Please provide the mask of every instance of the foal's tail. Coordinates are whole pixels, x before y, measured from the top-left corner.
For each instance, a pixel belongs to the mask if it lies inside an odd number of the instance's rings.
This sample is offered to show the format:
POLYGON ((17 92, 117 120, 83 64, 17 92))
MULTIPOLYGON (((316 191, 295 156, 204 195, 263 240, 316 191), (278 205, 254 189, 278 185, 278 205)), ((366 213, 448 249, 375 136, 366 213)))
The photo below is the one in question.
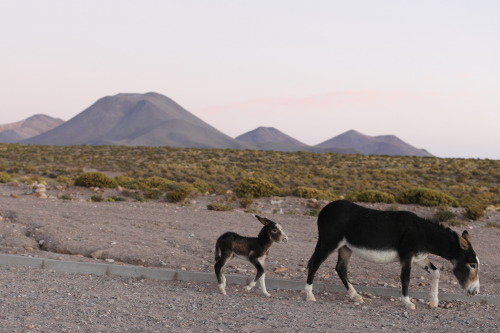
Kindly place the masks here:
POLYGON ((219 246, 219 242, 216 242, 214 257, 215 262, 217 262, 221 259, 220 252, 221 252, 219 246))

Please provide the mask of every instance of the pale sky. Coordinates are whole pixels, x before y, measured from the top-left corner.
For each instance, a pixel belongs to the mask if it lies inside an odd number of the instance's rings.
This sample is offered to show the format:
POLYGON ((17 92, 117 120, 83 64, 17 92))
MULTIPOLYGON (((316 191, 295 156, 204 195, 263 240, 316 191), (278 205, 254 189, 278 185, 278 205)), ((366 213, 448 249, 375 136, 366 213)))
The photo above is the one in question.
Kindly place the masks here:
POLYGON ((306 1, 280 0, 194 0, 164 1, 142 0, 50 0, 0 0, 0 124, 15 122, 40 113, 67 120, 78 114, 102 97, 119 93, 144 93, 153 91, 169 97, 206 122, 233 137, 262 126, 272 126, 304 143, 315 145, 351 129, 371 136, 393 134, 418 148, 423 148, 440 157, 500 158, 500 0, 310 0, 306 1))

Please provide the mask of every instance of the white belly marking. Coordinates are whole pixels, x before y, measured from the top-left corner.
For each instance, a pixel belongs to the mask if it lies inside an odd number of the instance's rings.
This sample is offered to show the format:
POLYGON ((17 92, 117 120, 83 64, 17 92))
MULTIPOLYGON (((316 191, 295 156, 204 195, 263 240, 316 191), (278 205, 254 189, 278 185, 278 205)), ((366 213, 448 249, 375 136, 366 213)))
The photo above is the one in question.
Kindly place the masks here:
POLYGON ((356 247, 352 245, 345 241, 345 245, 351 249, 353 253, 354 253, 363 259, 373 263, 384 264, 395 262, 398 262, 400 259, 398 254, 396 250, 376 250, 356 247))

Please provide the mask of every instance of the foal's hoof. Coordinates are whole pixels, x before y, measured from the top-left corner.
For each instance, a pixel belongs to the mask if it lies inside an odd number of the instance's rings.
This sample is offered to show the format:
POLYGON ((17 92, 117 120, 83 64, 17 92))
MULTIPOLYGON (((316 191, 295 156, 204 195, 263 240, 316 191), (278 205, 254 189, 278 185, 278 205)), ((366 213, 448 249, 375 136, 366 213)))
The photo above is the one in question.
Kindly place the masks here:
POLYGON ((438 306, 438 301, 432 301, 429 303, 429 307, 432 308, 437 308, 438 306))
POLYGON ((416 308, 415 304, 411 303, 405 303, 405 307, 409 310, 415 310, 416 308))
POLYGON ((357 292, 349 290, 348 293, 348 295, 354 302, 359 303, 364 303, 364 301, 363 299, 357 292))
POLYGON ((312 302, 316 302, 316 297, 315 299, 314 295, 309 295, 306 297, 306 301, 312 302))
POLYGON ((356 294, 354 295, 350 296, 353 301, 357 303, 364 303, 364 299, 358 294, 356 294))
POLYGON ((227 294, 224 287, 221 285, 223 284, 219 285, 219 290, 220 290, 222 294, 227 296, 227 294))
POLYGON ((271 294, 267 293, 265 293, 263 294, 267 297, 271 297, 271 294))
POLYGON ((354 302, 359 303, 364 303, 364 299, 360 296, 358 294, 358 297, 355 297, 353 298, 354 302))

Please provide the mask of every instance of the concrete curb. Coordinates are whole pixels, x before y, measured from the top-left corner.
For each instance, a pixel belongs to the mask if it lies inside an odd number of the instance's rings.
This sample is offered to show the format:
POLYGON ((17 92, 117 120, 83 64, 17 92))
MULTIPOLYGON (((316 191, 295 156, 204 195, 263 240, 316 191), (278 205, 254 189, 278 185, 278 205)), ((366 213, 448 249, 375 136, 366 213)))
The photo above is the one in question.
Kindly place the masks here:
MULTIPOLYGON (((181 271, 158 268, 141 267, 135 266, 80 262, 66 261, 10 255, 0 254, 0 266, 26 266, 41 269, 48 269, 60 272, 85 274, 102 275, 170 281, 184 281, 216 283, 216 278, 214 273, 181 271)), ((455 300, 500 306, 500 297, 496 296, 480 295, 473 297, 468 297, 464 294, 454 294, 440 293, 439 297, 441 301, 448 301, 455 300)), ((299 281, 275 279, 270 279, 266 278, 266 287, 269 289, 275 289, 301 291, 304 289, 304 281, 299 281)), ((357 292, 367 293, 378 296, 387 296, 400 297, 400 289, 375 287, 355 286, 357 292)), ((345 289, 342 285, 338 285, 319 283, 315 283, 313 287, 316 292, 346 293, 345 289)), ((226 275, 227 283, 232 284, 245 285, 250 282, 251 277, 235 275, 226 275)), ((422 292, 410 292, 412 298, 428 300, 428 293, 422 292)))

